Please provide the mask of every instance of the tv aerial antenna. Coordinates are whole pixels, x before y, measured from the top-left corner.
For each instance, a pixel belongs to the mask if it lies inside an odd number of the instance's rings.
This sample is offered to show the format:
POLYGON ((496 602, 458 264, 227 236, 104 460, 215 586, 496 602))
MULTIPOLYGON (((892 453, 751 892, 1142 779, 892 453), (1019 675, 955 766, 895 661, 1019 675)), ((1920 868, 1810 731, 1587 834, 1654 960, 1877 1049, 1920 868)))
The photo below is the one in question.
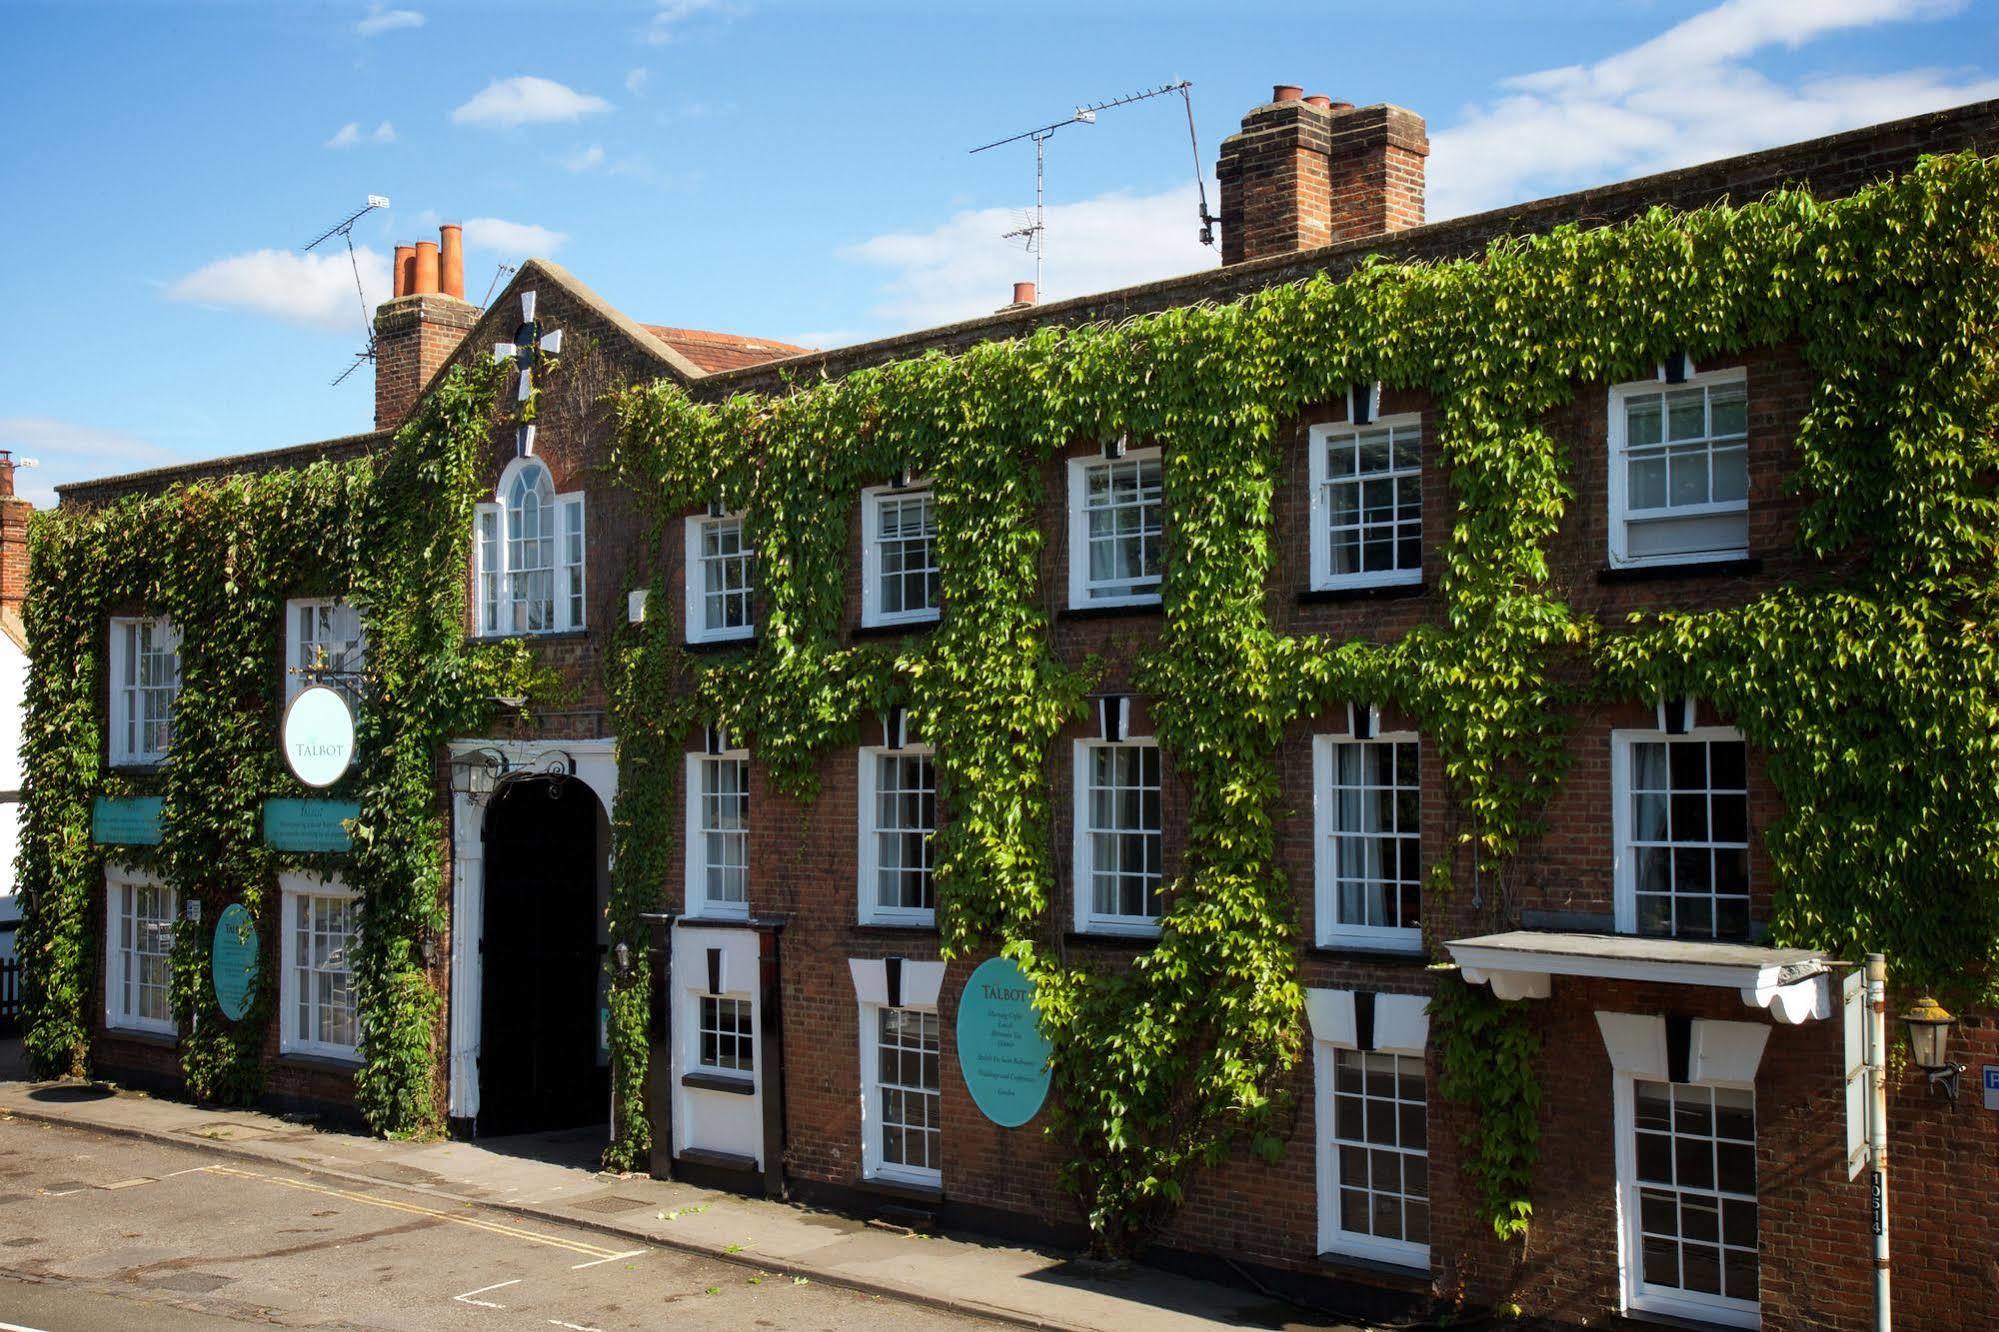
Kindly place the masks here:
POLYGON ((365 205, 316 237, 301 248, 301 253, 308 253, 335 236, 341 237, 345 243, 353 271, 364 328, 365 344, 363 350, 355 354, 355 360, 332 381, 333 386, 339 385, 363 363, 373 360, 375 353, 375 337, 358 266, 358 259, 351 238, 351 230, 359 220, 376 209, 387 209, 391 203, 387 196, 368 195, 365 205))
POLYGON ((1218 219, 1209 210, 1191 102, 1191 81, 1183 80, 1078 107, 1065 119, 994 141, 969 150, 973 154, 1023 140, 1031 140, 1035 148, 1036 200, 1032 221, 1002 235, 1004 239, 1020 240, 1035 257, 1036 289, 1040 291, 1045 250, 1045 145, 1055 132, 1071 124, 1096 124, 1097 112, 1171 94, 1180 94, 1185 108, 1199 202, 1200 240, 1205 246, 1214 244, 1214 227, 1218 219))

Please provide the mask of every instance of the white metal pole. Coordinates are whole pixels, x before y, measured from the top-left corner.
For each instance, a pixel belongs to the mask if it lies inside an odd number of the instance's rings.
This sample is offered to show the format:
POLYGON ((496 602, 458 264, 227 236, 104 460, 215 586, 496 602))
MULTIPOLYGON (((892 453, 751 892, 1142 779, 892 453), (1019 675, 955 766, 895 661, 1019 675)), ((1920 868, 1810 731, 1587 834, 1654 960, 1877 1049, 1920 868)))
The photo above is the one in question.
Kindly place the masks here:
POLYGON ((1044 168, 1046 135, 1035 137, 1037 200, 1034 239, 1036 263, 1036 302, 1045 300, 1042 290, 1045 243, 1044 168))
POLYGON ((1874 1258, 1875 1313, 1873 1325, 1877 1332, 1891 1332, 1889 1217, 1887 1190, 1887 1066, 1888 1056, 1885 995, 1886 967, 1884 954, 1870 953, 1866 961, 1867 991, 1867 1033, 1869 1092, 1868 1129, 1874 1258))

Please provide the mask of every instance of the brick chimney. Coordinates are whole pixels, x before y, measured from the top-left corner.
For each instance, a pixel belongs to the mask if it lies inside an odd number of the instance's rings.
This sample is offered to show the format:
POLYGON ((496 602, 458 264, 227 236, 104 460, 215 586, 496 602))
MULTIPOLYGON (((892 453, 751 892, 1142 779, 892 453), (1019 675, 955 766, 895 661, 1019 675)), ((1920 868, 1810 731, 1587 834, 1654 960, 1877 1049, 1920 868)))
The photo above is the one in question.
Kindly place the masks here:
POLYGON ((15 460, 10 450, 0 450, 0 608, 11 608, 18 612, 24 604, 27 592, 28 562, 28 522, 34 506, 15 492, 15 460))
POLYGON ((394 428, 408 415, 422 389, 453 355, 482 312, 464 299, 461 228, 453 223, 440 227, 440 241, 395 247, 393 298, 379 306, 375 319, 375 428, 394 428))
POLYGON ((1217 168, 1224 265, 1302 251, 1338 242, 1373 237, 1420 224, 1424 218, 1424 162, 1429 150, 1424 119, 1407 109, 1384 104, 1358 108, 1322 95, 1305 96, 1298 85, 1278 85, 1270 103, 1255 108, 1244 117, 1241 130, 1223 142, 1217 168))

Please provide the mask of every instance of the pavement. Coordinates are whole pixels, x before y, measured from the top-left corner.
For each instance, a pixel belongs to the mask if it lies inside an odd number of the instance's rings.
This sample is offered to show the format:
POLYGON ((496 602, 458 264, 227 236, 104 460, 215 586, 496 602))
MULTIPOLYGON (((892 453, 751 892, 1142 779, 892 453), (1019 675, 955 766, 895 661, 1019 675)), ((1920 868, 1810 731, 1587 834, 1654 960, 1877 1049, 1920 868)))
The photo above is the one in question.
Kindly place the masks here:
POLYGON ((216 1172, 292 1175, 322 1189, 379 1195, 386 1185, 434 1212, 467 1207, 501 1218, 522 1218, 613 1239, 604 1254, 636 1248, 675 1251, 803 1285, 810 1282, 986 1322, 1087 1332, 1213 1328, 1351 1328, 1355 1326, 1250 1292, 1140 1265, 1098 1265, 1070 1253, 1005 1245, 970 1236, 910 1234, 820 1210, 595 1169, 602 1129, 475 1142, 392 1142, 248 1110, 205 1108, 93 1084, 32 1082, 0 1079, 0 1128, 9 1118, 193 1150, 216 1172))
POLYGON ((576 1226, 523 1219, 385 1184, 356 1186, 288 1167, 248 1164, 204 1149, 9 1117, 0 1124, 0 1328, 59 1329, 63 1332, 188 1332, 221 1328, 375 1329, 384 1332, 645 1332, 661 1327, 716 1332, 755 1327, 846 1332, 1002 1332, 999 1323, 604 1235, 576 1226))

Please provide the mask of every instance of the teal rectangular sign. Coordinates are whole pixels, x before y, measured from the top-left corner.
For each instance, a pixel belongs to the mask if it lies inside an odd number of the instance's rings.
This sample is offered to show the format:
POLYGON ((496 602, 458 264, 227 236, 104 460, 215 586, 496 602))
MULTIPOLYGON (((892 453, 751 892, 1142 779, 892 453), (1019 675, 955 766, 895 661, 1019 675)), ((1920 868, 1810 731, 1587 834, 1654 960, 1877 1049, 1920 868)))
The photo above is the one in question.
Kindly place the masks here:
POLYGON ((267 845, 278 850, 301 852, 347 852, 351 850, 351 839, 342 822, 359 817, 359 802, 323 799, 270 799, 265 802, 263 814, 264 839, 267 845))
POLYGON ((93 802, 92 819, 92 841, 104 845, 158 845, 162 840, 160 822, 163 801, 161 797, 119 797, 97 796, 93 802))

